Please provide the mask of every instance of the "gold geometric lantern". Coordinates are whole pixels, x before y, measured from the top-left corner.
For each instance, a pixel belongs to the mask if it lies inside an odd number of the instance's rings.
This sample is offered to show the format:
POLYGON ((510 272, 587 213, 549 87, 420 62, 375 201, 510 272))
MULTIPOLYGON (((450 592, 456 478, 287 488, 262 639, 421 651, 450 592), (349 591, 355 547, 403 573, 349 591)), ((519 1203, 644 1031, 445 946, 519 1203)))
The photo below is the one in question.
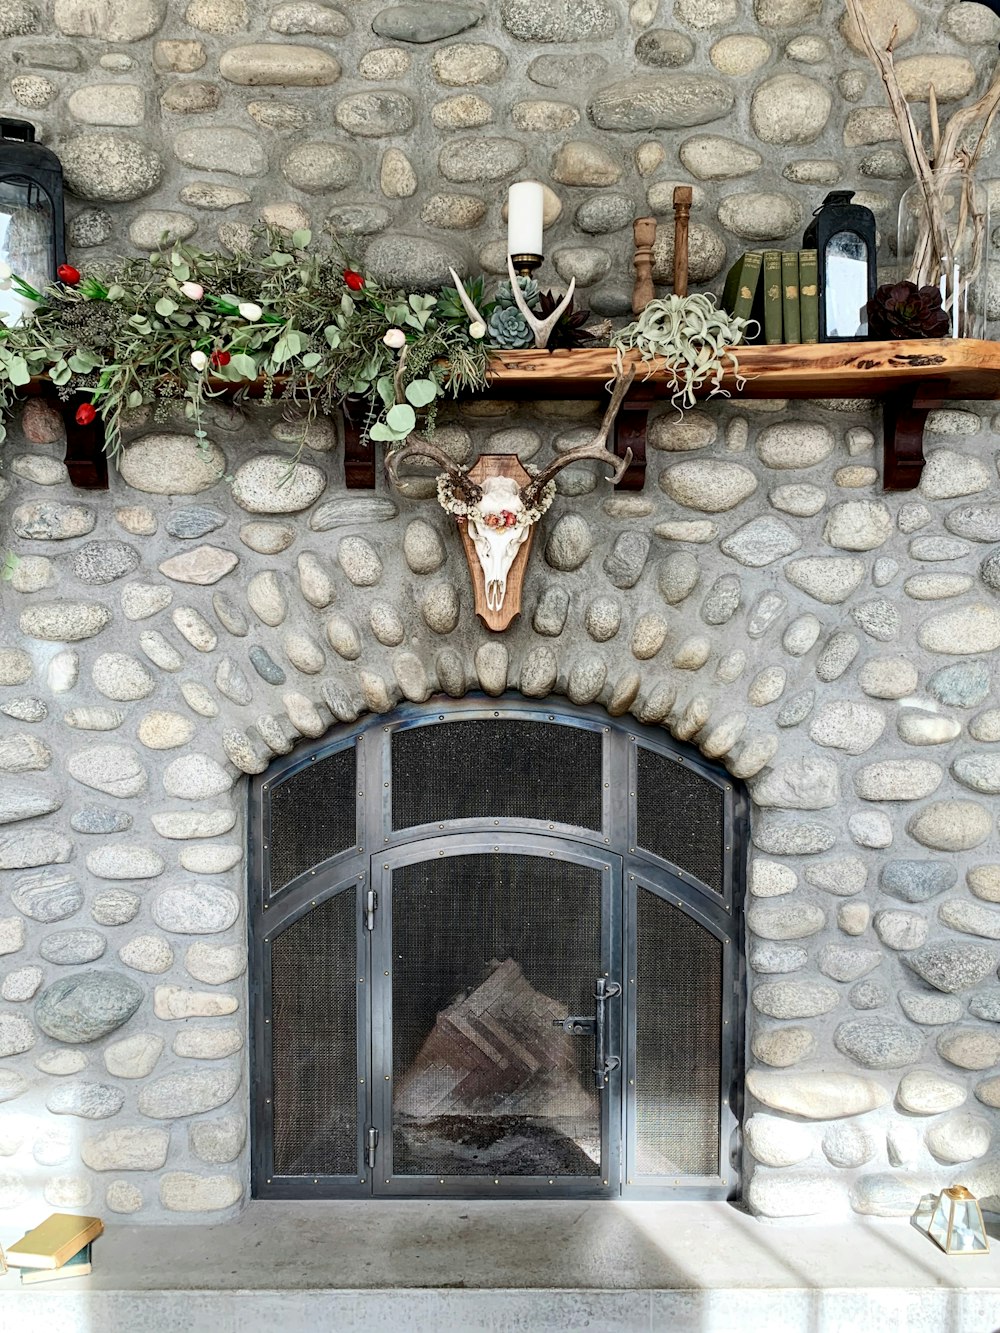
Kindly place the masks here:
POLYGON ((934 1204, 926 1228, 927 1233, 947 1255, 989 1254, 989 1246, 980 1205, 975 1197, 966 1187, 959 1185, 944 1189, 934 1204))

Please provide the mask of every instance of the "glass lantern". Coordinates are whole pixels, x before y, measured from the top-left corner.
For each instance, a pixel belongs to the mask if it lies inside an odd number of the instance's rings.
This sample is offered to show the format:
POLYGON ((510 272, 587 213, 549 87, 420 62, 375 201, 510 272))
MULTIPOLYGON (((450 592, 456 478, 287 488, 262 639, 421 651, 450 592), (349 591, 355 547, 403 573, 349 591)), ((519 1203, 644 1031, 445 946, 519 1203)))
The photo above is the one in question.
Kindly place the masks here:
POLYGON ((927 1233, 947 1255, 989 1254, 989 1246, 982 1214, 978 1201, 966 1187, 958 1185, 943 1190, 938 1198, 927 1226, 927 1233))
MULTIPOLYGON (((62 170, 56 154, 34 141, 35 128, 30 122, 0 117, 0 260, 29 285, 40 292, 52 281, 60 264, 64 262, 64 216, 62 170)), ((33 304, 8 289, 0 291, 0 321, 11 327, 30 315, 33 304)))
POLYGON ((876 290, 876 228, 874 214, 863 206, 852 203, 854 191, 833 191, 828 194, 804 233, 803 246, 817 251, 819 298, 819 341, 824 342, 847 341, 867 338, 869 333, 867 305, 876 290))
POLYGON ((901 197, 898 220, 898 255, 900 275, 919 287, 932 286, 940 292, 942 307, 948 318, 948 337, 984 338, 986 334, 986 299, 990 237, 989 200, 987 192, 968 172, 955 169, 933 172, 927 183, 914 182, 901 197))

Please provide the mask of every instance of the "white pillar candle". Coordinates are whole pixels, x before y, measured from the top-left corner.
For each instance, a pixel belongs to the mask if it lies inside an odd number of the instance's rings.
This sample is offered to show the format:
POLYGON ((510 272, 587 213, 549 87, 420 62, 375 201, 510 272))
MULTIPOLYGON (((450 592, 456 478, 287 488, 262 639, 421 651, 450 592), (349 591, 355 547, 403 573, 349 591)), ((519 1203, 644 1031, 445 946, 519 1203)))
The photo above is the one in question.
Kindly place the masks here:
POLYGON ((512 255, 526 254, 543 255, 543 211, 544 201, 542 184, 535 181, 521 181, 510 185, 508 195, 508 253, 512 255))

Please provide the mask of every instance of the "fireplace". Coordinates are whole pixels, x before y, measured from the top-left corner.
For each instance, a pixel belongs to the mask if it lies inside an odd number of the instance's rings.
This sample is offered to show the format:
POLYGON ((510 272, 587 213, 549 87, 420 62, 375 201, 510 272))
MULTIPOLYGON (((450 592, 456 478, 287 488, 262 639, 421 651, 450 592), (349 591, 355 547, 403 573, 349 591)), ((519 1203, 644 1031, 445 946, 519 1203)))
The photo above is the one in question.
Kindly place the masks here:
POLYGON ((746 798, 726 772, 655 731, 588 709, 511 697, 413 706, 345 728, 275 761, 252 785, 253 1190, 258 1197, 493 1196, 734 1198, 740 1190, 738 1133, 742 1082, 742 897, 746 798))

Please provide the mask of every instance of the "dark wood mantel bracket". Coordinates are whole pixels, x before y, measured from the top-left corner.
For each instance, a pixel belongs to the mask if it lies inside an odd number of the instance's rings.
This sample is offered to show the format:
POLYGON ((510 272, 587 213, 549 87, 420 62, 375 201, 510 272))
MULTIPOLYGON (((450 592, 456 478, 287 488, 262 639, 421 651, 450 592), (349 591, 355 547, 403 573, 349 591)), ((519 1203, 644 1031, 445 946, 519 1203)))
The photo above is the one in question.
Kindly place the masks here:
POLYGON ((65 448, 64 461, 72 484, 79 489, 94 490, 107 490, 109 486, 104 424, 99 413, 89 425, 78 424, 75 415, 79 406, 90 401, 90 393, 76 394, 66 399, 60 398, 56 387, 47 380, 39 378, 34 380, 21 391, 27 396, 40 398, 62 415, 65 432, 65 448))
POLYGON ((927 417, 931 411, 941 407, 952 395, 940 384, 924 385, 919 382, 912 386, 902 386, 883 400, 883 490, 888 491, 906 491, 915 489, 919 484, 924 466, 924 430, 927 417))
POLYGON ((623 401, 613 427, 613 442, 612 453, 623 459, 628 449, 632 450, 632 459, 616 489, 626 491, 642 491, 645 483, 648 417, 657 396, 655 385, 651 382, 634 383, 623 401))

